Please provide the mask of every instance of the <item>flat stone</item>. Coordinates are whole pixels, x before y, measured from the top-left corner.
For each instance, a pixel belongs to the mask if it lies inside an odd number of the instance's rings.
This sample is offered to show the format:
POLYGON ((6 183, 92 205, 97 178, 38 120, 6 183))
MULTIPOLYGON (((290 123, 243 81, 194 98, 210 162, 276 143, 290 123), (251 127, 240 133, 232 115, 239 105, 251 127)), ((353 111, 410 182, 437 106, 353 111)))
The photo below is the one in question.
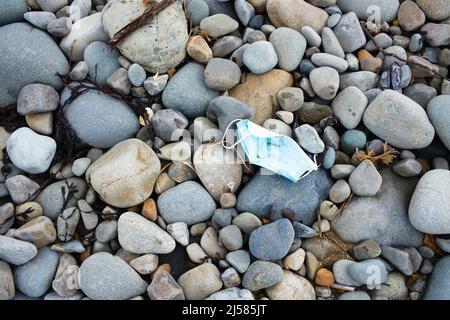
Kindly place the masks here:
POLYGON ((447 2, 444 0, 417 0, 416 2, 425 13, 428 18, 439 21, 447 18, 450 17, 450 9, 447 2))
POLYGON ((57 230, 58 238, 62 241, 68 241, 72 240, 80 218, 80 213, 77 207, 71 207, 73 208, 68 208, 63 211, 60 215, 57 220, 57 230))
POLYGON ((188 226, 194 224, 208 220, 213 214, 216 207, 214 200, 208 192, 198 183, 194 181, 187 181, 167 190, 160 195, 157 202, 158 211, 167 223, 185 222, 188 226))
POLYGON ((343 49, 335 34, 331 28, 328 27, 324 27, 321 33, 322 43, 322 45, 324 52, 338 57, 344 59, 346 55, 345 54, 343 49))
POLYGON ((310 74, 310 81, 313 89, 316 94, 321 98, 325 100, 329 100, 334 99, 337 93, 339 86, 340 81, 338 72, 334 69, 329 67, 321 67, 313 70, 310 74))
POLYGON ((118 221, 118 239, 121 246, 126 250, 132 253, 139 254, 146 254, 150 253, 157 254, 167 254, 171 252, 175 249, 175 242, 173 238, 156 224, 137 214, 132 212, 126 212, 121 215, 118 221))
POLYGON ((250 263, 250 257, 249 253, 245 250, 236 250, 238 251, 229 252, 226 256, 226 261, 230 263, 239 273, 245 273, 250 263))
POLYGON ((320 170, 311 174, 298 182, 294 183, 278 175, 266 175, 256 174, 246 185, 239 194, 236 208, 240 212, 250 212, 260 217, 272 215, 277 219, 282 217, 283 210, 292 210, 294 214, 294 220, 299 221, 306 225, 311 225, 315 220, 316 214, 316 210, 322 200, 328 195, 328 191, 332 184, 332 182, 325 171, 320 170))
POLYGON ((412 177, 417 176, 421 173, 422 169, 422 166, 420 162, 414 159, 403 159, 396 163, 392 168, 393 171, 397 174, 403 177, 412 177))
POLYGON ((27 201, 37 192, 40 187, 37 183, 25 176, 21 175, 17 175, 6 180, 5 184, 8 190, 12 200, 17 204, 21 204, 27 201))
POLYGON ((360 89, 354 86, 350 86, 341 91, 332 102, 331 105, 333 109, 334 114, 338 119, 341 124, 347 129, 354 129, 358 126, 362 119, 365 110, 368 104, 368 99, 360 89))
POLYGON ((379 285, 383 283, 387 280, 387 272, 384 264, 380 260, 376 259, 369 259, 349 265, 347 272, 352 279, 361 285, 366 285, 369 289, 379 285))
POLYGON ((58 90, 62 87, 61 79, 57 75, 57 73, 63 75, 69 71, 69 66, 67 60, 50 35, 26 23, 13 23, 0 27, 0 63, 2 67, 0 71, 0 76, 3 80, 0 85, 0 109, 16 102, 17 98, 22 88, 28 84, 39 83, 49 85, 58 90), (24 52, 23 48, 30 49, 24 52))
POLYGON ((450 44, 450 24, 441 24, 427 23, 421 28, 421 32, 425 32, 426 34, 425 39, 432 47, 447 46, 450 44))
POLYGON ((311 60, 314 64, 320 67, 326 66, 334 68, 334 69, 340 73, 341 73, 347 70, 348 66, 348 62, 347 61, 343 59, 327 53, 316 53, 312 55, 311 60))
MULTIPOLYGON (((185 57, 186 53, 186 44, 188 41, 188 29, 186 17, 182 4, 179 2, 175 2, 157 14, 157 18, 152 24, 148 24, 133 32, 124 39, 118 44, 118 48, 123 55, 131 61, 137 63, 143 67, 148 71, 154 73, 165 73, 169 69, 177 67, 185 57)), ((116 0, 109 1, 102 11, 102 20, 104 28, 110 39, 120 30, 128 24, 142 15, 147 8, 146 2, 138 1, 127 1, 116 0)))
POLYGON ((92 255, 82 262, 80 268, 78 278, 78 282, 81 289, 91 300, 127 300, 145 292, 147 288, 147 283, 123 260, 108 253, 101 252, 92 255))
POLYGON ((105 85, 107 80, 113 73, 116 70, 120 67, 118 60, 120 54, 118 50, 112 48, 105 43, 101 41, 94 41, 88 45, 84 51, 84 61, 88 64, 89 68, 89 76, 95 81, 101 85, 105 85))
POLYGON ((189 41, 187 45, 187 52, 192 58, 201 63, 206 63, 211 59, 213 58, 213 52, 204 38, 198 35, 193 37, 189 40, 189 41))
POLYGON ((231 17, 225 14, 220 13, 218 14, 213 14, 208 17, 204 18, 200 23, 200 29, 205 32, 210 36, 216 38, 223 36, 230 33, 234 31, 239 27, 239 23, 231 17))
POLYGON ((199 26, 201 20, 209 16, 209 9, 208 5, 205 1, 201 0, 189 0, 186 7, 186 12, 190 17, 192 24, 193 27, 199 26))
POLYGON ((423 300, 446 300, 450 294, 450 256, 446 256, 441 258, 435 266, 432 274, 431 279, 428 284, 423 300))
POLYGON ((430 234, 446 234, 450 233, 450 217, 449 212, 450 200, 447 192, 450 182, 450 171, 441 169, 436 169, 427 172, 419 181, 410 202, 409 211, 409 218, 412 225, 419 231, 430 234))
POLYGON ((35 199, 35 201, 41 205, 45 216, 46 216, 55 221, 64 208, 65 201, 70 185, 74 188, 73 195, 67 202, 67 207, 72 207, 76 206, 77 199, 85 197, 88 188, 86 183, 83 179, 77 178, 71 178, 53 183, 43 189, 35 199), (65 190, 63 195, 62 190, 65 190))
POLYGON ((37 252, 36 246, 26 241, 19 240, 5 236, 0 235, 0 259, 4 261, 13 265, 21 265, 26 263, 31 260, 36 256, 37 252))
POLYGON ((424 148, 431 144, 434 137, 435 131, 422 107, 412 100, 393 90, 384 90, 367 108, 363 117, 363 122, 370 131, 393 146, 403 149, 419 149, 424 148))
POLYGON ((56 110, 58 107, 59 99, 59 95, 53 87, 46 85, 36 83, 34 84, 30 84, 26 86, 21 90, 17 100, 17 112, 24 116, 32 114, 37 113, 47 112, 56 110))
POLYGON ((2 261, 0 261, 0 299, 3 300, 11 300, 15 295, 15 288, 13 276, 10 266, 6 262, 2 261))
POLYGON ((412 275, 413 271, 412 261, 411 260, 410 255, 406 252, 399 249, 388 246, 382 246, 382 252, 381 256, 384 258, 403 274, 407 276, 412 275))
POLYGON ((52 221, 48 217, 44 216, 40 216, 33 219, 26 223, 16 230, 14 236, 18 239, 31 242, 38 248, 41 248, 55 241, 57 236, 57 233, 54 226, 52 221))
POLYGON ((299 145, 306 151, 310 153, 317 154, 324 152, 325 147, 324 143, 320 138, 316 130, 312 126, 308 124, 304 124, 296 128, 294 132, 295 132, 296 139, 299 145))
POLYGON ((426 109, 429 118, 435 129, 437 134, 446 147, 450 150, 450 118, 449 114, 450 106, 450 95, 440 95, 430 100, 426 109))
POLYGON ((269 299, 274 300, 315 300, 316 297, 314 289, 310 282, 305 278, 290 271, 285 270, 283 273, 283 279, 275 285, 266 289, 265 291, 269 299))
POLYGON ((280 282, 283 278, 283 272, 282 268, 278 265, 274 263, 267 261, 257 260, 250 265, 244 275, 242 281, 242 286, 247 289, 251 291, 256 291, 268 288, 273 286, 280 282))
POLYGON ((355 246, 354 245, 353 252, 354 254, 356 259, 361 260, 365 260, 375 258, 381 255, 381 248, 376 241, 370 239, 362 242, 355 246))
POLYGON ((399 177, 389 169, 384 169, 380 172, 383 180, 380 190, 376 196, 372 197, 356 197, 343 211, 341 215, 332 221, 332 228, 342 240, 353 243, 357 243, 367 239, 372 239, 381 245, 400 246, 419 246, 422 242, 423 234, 417 231, 410 223, 407 217, 407 213, 409 202, 417 180, 413 178, 408 179, 399 177))
POLYGON ((0 20, 0 26, 8 24, 15 22, 23 21, 24 12, 25 14, 28 9, 26 0, 20 0, 16 1, 2 1, 0 5, 0 10, 2 13, 0 20))
POLYGON ((56 272, 59 260, 59 254, 46 247, 39 250, 35 258, 28 262, 19 266, 14 269, 14 279, 17 290, 18 290, 28 296, 35 298, 43 296, 49 289, 56 272))
POLYGON ((126 139, 133 137, 139 128, 139 123, 137 117, 130 107, 125 103, 119 100, 94 90, 91 90, 79 96, 67 106, 64 113, 67 120, 82 141, 94 147, 101 148, 109 148, 126 139))
POLYGON ((206 298, 205 300, 232 300, 230 301, 237 300, 255 300, 251 292, 245 289, 240 289, 237 287, 229 287, 231 288, 224 289, 213 294, 206 298))
POLYGON ((152 194, 154 185, 159 174, 161 167, 160 161, 152 149, 145 143, 137 139, 128 139, 117 144, 93 163, 86 172, 86 180, 100 196, 102 200, 111 205, 121 208, 127 208, 142 203, 152 194))
POLYGON ((362 47, 366 44, 366 40, 365 35, 362 29, 357 16, 354 12, 350 12, 343 15, 340 20, 338 24, 333 28, 336 37, 340 43, 343 50, 347 53, 351 53, 362 47))
POLYGON ((417 29, 425 23, 426 17, 424 13, 417 4, 416 2, 409 0, 403 2, 400 6, 398 13, 398 18, 400 25, 402 29, 409 32, 417 29))
POLYGON ((257 228, 250 233, 249 246, 251 254, 261 260, 275 260, 283 258, 288 252, 294 238, 294 230, 289 220, 285 219, 281 219, 274 222, 257 228))
POLYGON ((416 84, 409 85, 403 92, 403 94, 415 101, 425 109, 426 109, 428 104, 433 98, 437 96, 437 92, 435 88, 426 85, 422 83, 414 83, 416 84))
POLYGON ((274 0, 267 0, 266 10, 271 22, 277 27, 287 27, 295 30, 300 31, 303 26, 309 26, 317 32, 321 32, 328 19, 328 15, 325 11, 302 0, 288 0, 284 1, 274 0))
POLYGON ((220 278, 220 273, 216 266, 210 263, 204 263, 186 272, 179 277, 177 281, 179 285, 183 290, 187 300, 202 300, 214 293, 218 291, 222 288, 222 282, 220 278))
POLYGON ((337 4, 341 10, 345 12, 354 11, 359 16, 357 17, 363 20, 366 20, 374 14, 374 8, 378 8, 376 10, 375 12, 379 12, 380 16, 381 22, 385 21, 390 22, 396 18, 398 8, 399 8, 399 0, 361 0, 356 3, 351 0, 337 0, 337 4))
MULTIPOLYGON (((220 137, 220 140, 228 127, 229 127, 230 123, 238 119, 252 119, 254 115, 253 109, 240 100, 227 96, 220 96, 215 98, 210 102, 208 106, 207 113, 208 118, 218 123, 221 132, 220 137)), ((214 135, 215 128, 207 128, 209 132, 205 132, 206 136, 214 135)), ((220 149, 214 148, 211 150, 218 150, 220 149)), ((209 142, 210 140, 206 141, 201 142, 209 142)))
POLYGON ((243 61, 245 65, 252 73, 257 74, 262 74, 267 72, 273 69, 277 65, 278 61, 277 54, 273 46, 270 42, 266 41, 257 41, 248 46, 244 52, 243 57, 243 61))
POLYGON ((372 161, 368 160, 363 160, 358 166, 351 174, 349 178, 349 183, 352 190, 356 195, 369 197, 377 194, 380 189, 382 182, 382 178, 372 161))
POLYGON ((306 41, 302 34, 297 31, 284 27, 280 27, 273 31, 270 35, 269 40, 272 44, 274 48, 278 58, 278 67, 286 71, 291 72, 295 70, 299 65, 303 57, 306 47, 306 41))
POLYGON ((241 71, 238 65, 232 61, 226 59, 216 58, 212 58, 208 63, 204 71, 205 83, 209 88, 220 91, 226 91, 232 88, 237 85, 240 81, 241 71))
POLYGON ((340 89, 344 89, 348 87, 353 86, 357 87, 363 92, 367 91, 376 87, 379 81, 379 77, 376 73, 368 71, 357 71, 359 72, 346 73, 340 74, 340 89))
POLYGON ((154 273, 152 281, 148 287, 147 292, 151 300, 186 300, 182 289, 169 273, 162 269, 160 269, 154 273))
POLYGON ((375 288, 371 293, 371 298, 375 300, 376 299, 391 300, 406 300, 408 296, 408 289, 406 285, 406 281, 404 276, 397 272, 391 272, 388 276, 386 283, 382 284, 379 288, 375 288))

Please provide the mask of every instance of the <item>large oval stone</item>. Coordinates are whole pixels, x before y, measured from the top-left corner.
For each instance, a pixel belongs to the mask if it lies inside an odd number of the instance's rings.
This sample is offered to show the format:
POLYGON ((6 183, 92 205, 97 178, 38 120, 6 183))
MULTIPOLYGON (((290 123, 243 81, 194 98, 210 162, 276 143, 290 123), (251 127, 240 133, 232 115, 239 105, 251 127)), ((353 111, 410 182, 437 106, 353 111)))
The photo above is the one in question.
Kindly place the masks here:
POLYGON ((53 87, 57 90, 61 89, 62 83, 57 74, 66 74, 69 69, 69 65, 64 55, 49 34, 26 23, 14 23, 0 27, 0 104, 0 108, 15 103, 22 88, 27 85, 33 83, 38 83, 47 84, 53 87))
POLYGON ((408 207, 411 196, 413 194, 417 179, 413 178, 402 178, 386 168, 381 171, 382 180, 382 184, 379 192, 374 197, 355 197, 336 219, 332 220, 332 228, 342 240, 353 243, 357 243, 371 238, 381 245, 398 246, 412 246, 416 247, 422 244, 423 234, 416 230, 411 224, 408 219, 408 207))
POLYGON ((411 99, 393 90, 384 90, 367 108, 363 117, 363 122, 370 131, 391 145, 403 149, 421 149, 429 146, 432 142, 435 134, 435 130, 429 120, 425 111, 421 106, 411 99))
POLYGON ((183 222, 189 225, 205 221, 211 218, 216 208, 214 200, 208 192, 198 183, 194 181, 187 181, 167 190, 160 195, 157 201, 158 210, 166 223, 172 224, 178 222, 183 222))
POLYGON ((152 194, 154 185, 159 174, 161 167, 160 160, 152 149, 146 144, 140 140, 136 139, 128 139, 117 144, 93 163, 86 172, 86 180, 100 196, 103 201, 111 205, 121 208, 127 208, 142 203, 152 194))
POLYGON ((90 90, 78 96, 73 102, 64 107, 64 114, 70 125, 82 142, 86 143, 97 148, 109 148, 122 141, 133 137, 140 127, 137 116, 129 106, 124 102, 98 91, 90 90))
POLYGON ((101 252, 90 256, 80 266, 78 277, 78 282, 81 289, 90 299, 97 300, 124 300, 132 298, 140 294, 144 293, 148 285, 139 275, 139 274, 122 259, 105 252, 101 252))
POLYGON ((118 221, 118 236, 119 242, 123 249, 135 254, 147 254, 151 253, 156 254, 167 254, 173 251, 176 245, 174 240, 168 233, 161 229, 158 225, 138 214, 131 212, 126 212, 121 215, 118 221))
POLYGON ((286 27, 300 31, 303 26, 309 26, 319 33, 325 26, 328 19, 328 15, 325 11, 302 0, 268 0, 266 5, 267 13, 272 23, 277 27, 286 27))
POLYGON ((419 181, 410 202, 409 211, 409 218, 413 226, 420 231, 429 234, 450 234, 450 171, 441 169, 436 169, 427 172, 419 181))
MULTIPOLYGON (((176 1, 157 15, 150 24, 145 25, 130 34, 119 43, 118 47, 122 54, 129 59, 141 65, 147 70, 154 73, 158 72, 163 73, 169 69, 177 66, 184 58, 186 54, 186 44, 188 40, 188 30, 186 18, 180 1, 176 1)), ((108 2, 103 11, 103 25, 110 38, 113 38, 116 33, 128 24, 143 14, 151 1, 119 0, 113 0, 108 2)))
POLYGON ((283 217, 283 212, 293 212, 294 220, 302 222, 303 224, 310 225, 316 220, 316 211, 321 201, 328 197, 329 190, 332 185, 332 180, 325 170, 319 170, 294 183, 279 175, 266 175, 261 172, 253 177, 245 186, 239 194, 237 202, 237 210, 240 212, 250 212, 260 217, 267 216, 271 216, 272 220, 283 217))

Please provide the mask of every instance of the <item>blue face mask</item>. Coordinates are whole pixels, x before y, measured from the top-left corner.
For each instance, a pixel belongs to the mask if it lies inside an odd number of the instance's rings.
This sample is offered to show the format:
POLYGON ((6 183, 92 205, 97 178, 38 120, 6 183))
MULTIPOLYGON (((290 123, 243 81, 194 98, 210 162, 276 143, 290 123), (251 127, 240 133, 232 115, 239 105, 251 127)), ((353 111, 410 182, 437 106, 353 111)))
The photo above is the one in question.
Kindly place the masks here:
MULTIPOLYGON (((234 145, 231 148, 240 143, 250 163, 263 167, 281 175, 290 180, 295 182, 312 172, 318 170, 317 164, 309 158, 305 152, 301 148, 294 140, 287 136, 278 134, 268 130, 248 120, 239 120, 236 124, 239 141, 234 145)), ((228 149, 231 147, 225 147, 228 149)))

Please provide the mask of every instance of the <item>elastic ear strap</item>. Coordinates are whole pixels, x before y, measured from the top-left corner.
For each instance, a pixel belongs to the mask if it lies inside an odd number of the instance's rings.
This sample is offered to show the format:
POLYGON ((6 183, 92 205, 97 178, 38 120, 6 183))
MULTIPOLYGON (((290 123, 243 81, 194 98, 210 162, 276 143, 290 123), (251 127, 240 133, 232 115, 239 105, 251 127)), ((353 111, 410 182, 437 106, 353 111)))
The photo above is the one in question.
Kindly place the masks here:
POLYGON ((237 122, 244 120, 242 119, 235 119, 229 123, 226 129, 222 138, 222 146, 226 149, 230 150, 233 149, 245 139, 250 135, 245 136, 244 138, 240 139, 235 143, 230 146, 227 146, 226 143, 225 139, 228 131, 233 124, 237 122))

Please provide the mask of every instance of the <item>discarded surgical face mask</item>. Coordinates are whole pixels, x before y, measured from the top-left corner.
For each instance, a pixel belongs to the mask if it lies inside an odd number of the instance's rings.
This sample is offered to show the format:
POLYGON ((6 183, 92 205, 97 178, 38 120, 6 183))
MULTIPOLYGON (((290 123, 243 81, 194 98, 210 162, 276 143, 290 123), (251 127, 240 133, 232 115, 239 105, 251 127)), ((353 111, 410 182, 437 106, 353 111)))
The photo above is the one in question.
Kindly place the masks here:
POLYGON ((295 182, 312 172, 318 170, 317 164, 309 158, 305 152, 301 148, 294 140, 287 136, 278 134, 268 130, 248 120, 236 120, 237 131, 239 140, 232 147, 223 145, 228 149, 233 148, 240 143, 248 158, 250 163, 263 167, 281 175, 290 180, 295 182))

